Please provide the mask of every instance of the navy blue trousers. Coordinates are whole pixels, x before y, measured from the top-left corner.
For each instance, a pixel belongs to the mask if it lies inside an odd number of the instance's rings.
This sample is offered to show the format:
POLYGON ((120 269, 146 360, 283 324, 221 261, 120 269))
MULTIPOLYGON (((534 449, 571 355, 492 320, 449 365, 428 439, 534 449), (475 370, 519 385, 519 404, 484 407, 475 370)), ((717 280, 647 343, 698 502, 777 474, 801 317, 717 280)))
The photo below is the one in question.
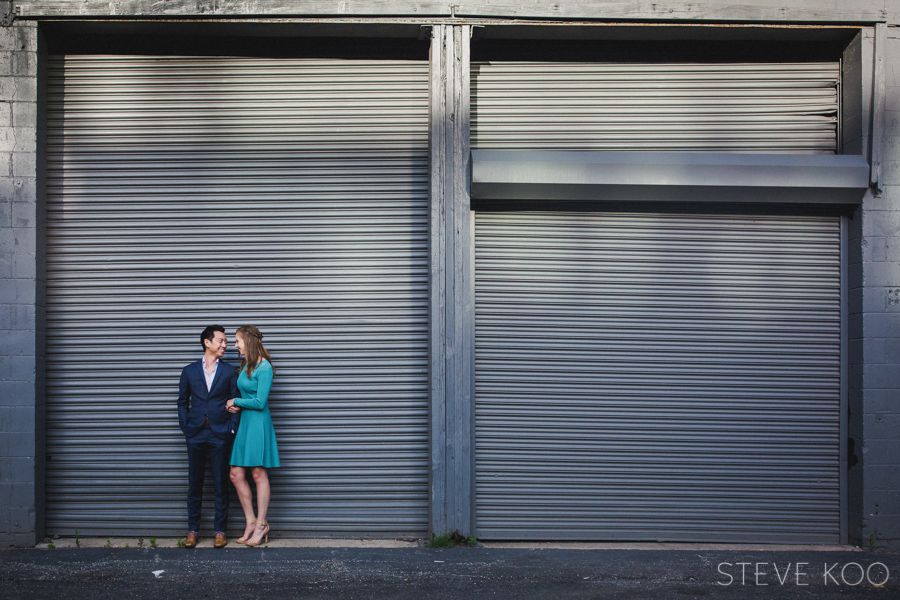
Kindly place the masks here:
POLYGON ((215 531, 226 532, 229 503, 229 480, 231 447, 233 439, 230 435, 225 441, 214 434, 207 424, 196 435, 186 438, 189 466, 189 485, 187 502, 189 523, 189 531, 199 531, 201 516, 202 499, 206 465, 208 461, 211 467, 215 491, 215 518, 214 525, 215 531))

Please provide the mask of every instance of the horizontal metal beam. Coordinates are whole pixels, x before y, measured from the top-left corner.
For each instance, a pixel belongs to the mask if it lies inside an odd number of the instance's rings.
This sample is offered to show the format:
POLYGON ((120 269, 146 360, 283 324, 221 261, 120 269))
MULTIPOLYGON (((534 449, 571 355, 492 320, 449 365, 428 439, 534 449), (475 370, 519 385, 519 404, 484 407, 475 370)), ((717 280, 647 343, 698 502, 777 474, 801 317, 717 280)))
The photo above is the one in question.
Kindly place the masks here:
POLYGON ((525 3, 515 0, 495 0, 464 3, 406 0, 335 0, 315 1, 279 0, 103 0, 29 0, 15 3, 23 18, 67 17, 72 18, 152 16, 161 17, 186 16, 217 17, 235 15, 343 17, 447 17, 461 19, 479 18, 580 20, 585 19, 661 21, 847 23, 897 22, 898 10, 879 0, 848 0, 827 6, 818 0, 795 0, 789 3, 771 1, 735 2, 728 0, 708 0, 702 3, 690 3, 679 0, 638 3, 631 0, 579 1, 548 3, 525 3))
POLYGON ((472 178, 471 195, 473 199, 659 201, 794 203, 859 204, 868 186, 868 165, 862 156, 836 155, 800 155, 709 153, 518 151, 481 150, 472 152, 472 178))

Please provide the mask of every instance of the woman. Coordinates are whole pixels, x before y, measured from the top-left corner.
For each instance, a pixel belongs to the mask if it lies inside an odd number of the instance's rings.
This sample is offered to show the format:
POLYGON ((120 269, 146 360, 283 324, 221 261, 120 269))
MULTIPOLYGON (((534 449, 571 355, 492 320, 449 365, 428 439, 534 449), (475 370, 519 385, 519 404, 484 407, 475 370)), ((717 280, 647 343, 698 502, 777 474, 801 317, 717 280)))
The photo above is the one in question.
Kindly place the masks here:
POLYGON ((257 547, 270 531, 266 518, 270 495, 270 488, 266 469, 280 466, 275 434, 268 406, 268 398, 274 375, 274 369, 269 361, 269 354, 262 344, 263 335, 256 326, 243 326, 237 329, 235 346, 242 356, 237 384, 242 396, 228 401, 227 406, 230 411, 235 412, 240 409, 242 414, 232 450, 230 478, 236 489, 246 520, 245 533, 235 542, 257 547), (258 513, 254 516, 251 490, 247 480, 247 468, 250 468, 256 489, 258 513))

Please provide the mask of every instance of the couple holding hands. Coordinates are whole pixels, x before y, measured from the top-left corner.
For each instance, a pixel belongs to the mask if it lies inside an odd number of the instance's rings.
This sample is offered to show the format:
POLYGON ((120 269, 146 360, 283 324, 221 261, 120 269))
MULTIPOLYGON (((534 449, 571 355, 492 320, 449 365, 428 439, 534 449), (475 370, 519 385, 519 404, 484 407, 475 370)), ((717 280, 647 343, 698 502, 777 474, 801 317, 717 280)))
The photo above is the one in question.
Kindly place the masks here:
POLYGON ((227 339, 224 328, 215 325, 204 328, 200 338, 204 349, 203 358, 184 367, 180 378, 178 404, 179 424, 186 437, 189 464, 188 511, 189 530, 183 544, 187 548, 195 548, 198 542, 203 488, 206 464, 210 463, 215 489, 214 548, 223 548, 227 543, 226 535, 229 500, 228 478, 233 483, 246 519, 244 535, 235 542, 255 547, 268 538, 269 526, 266 520, 270 494, 267 469, 280 466, 277 445, 268 405, 268 399, 275 371, 269 360, 269 354, 262 344, 263 335, 256 326, 242 326, 235 333, 235 347, 241 354, 241 364, 237 368, 221 360, 227 348, 227 339), (256 490, 257 512, 253 510, 252 492, 247 479, 248 470, 252 476, 256 490))

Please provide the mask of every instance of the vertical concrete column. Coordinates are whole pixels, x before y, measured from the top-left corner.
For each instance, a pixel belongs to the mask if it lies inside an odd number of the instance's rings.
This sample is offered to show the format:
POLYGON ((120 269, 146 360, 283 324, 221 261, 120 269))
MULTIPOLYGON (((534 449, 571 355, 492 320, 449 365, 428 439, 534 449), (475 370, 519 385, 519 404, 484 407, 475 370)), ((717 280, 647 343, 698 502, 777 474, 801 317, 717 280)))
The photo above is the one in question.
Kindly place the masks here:
POLYGON ((26 22, 0 29, 0 545, 34 545, 43 527, 42 492, 39 483, 43 478, 43 465, 38 460, 39 444, 42 450, 43 410, 38 366, 40 359, 39 305, 42 301, 39 291, 42 286, 38 274, 38 222, 36 141, 37 137, 37 25, 26 22))
POLYGON ((431 69, 430 107, 431 197, 430 235, 431 245, 430 309, 431 397, 430 433, 431 453, 430 528, 437 535, 457 533, 467 536, 474 535, 474 319, 473 246, 469 191, 469 101, 470 79, 469 56, 470 26, 438 25, 433 27, 430 59, 431 69))
POLYGON ((855 479, 862 492, 859 504, 859 542, 866 548, 900 550, 900 471, 898 465, 900 442, 900 72, 884 65, 900 65, 900 29, 879 24, 875 27, 871 45, 874 57, 863 71, 866 78, 872 80, 871 119, 873 133, 871 138, 873 166, 879 168, 873 175, 873 182, 877 181, 881 193, 866 195, 862 206, 859 261, 861 272, 859 307, 862 333, 857 349, 858 365, 856 375, 858 401, 855 414, 851 404, 851 438, 854 432, 863 439, 857 450, 859 464, 850 470, 851 477, 856 467, 863 467, 855 479))
MULTIPOLYGON (((872 180, 881 190, 870 189, 851 219, 849 231, 849 288, 850 320, 849 351, 850 375, 849 400, 849 510, 849 541, 865 548, 900 550, 900 472, 897 468, 897 449, 900 444, 900 151, 900 74, 884 66, 900 63, 900 32, 895 28, 879 25, 862 31, 858 51, 851 45, 844 58, 844 66, 858 62, 859 78, 846 73, 843 81, 845 93, 858 84, 862 94, 859 100, 861 136, 854 135, 856 123, 845 124, 844 153, 864 152, 873 165, 872 180)), ((844 98, 845 122, 855 117, 856 99, 844 98)))

